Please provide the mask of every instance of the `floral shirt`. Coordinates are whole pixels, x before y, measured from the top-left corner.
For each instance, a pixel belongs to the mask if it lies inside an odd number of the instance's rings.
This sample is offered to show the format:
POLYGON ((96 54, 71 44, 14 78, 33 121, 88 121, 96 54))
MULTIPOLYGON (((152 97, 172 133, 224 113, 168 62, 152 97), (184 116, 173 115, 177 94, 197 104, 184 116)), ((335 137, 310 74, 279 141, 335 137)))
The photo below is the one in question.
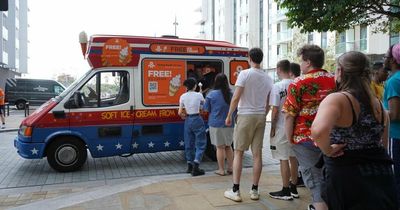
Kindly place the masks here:
POLYGON ((316 115, 320 102, 329 94, 335 91, 335 85, 334 76, 328 72, 322 69, 315 69, 308 72, 308 73, 296 78, 293 83, 289 85, 287 98, 283 106, 282 111, 295 117, 295 125, 293 131, 293 139, 290 141, 296 144, 304 142, 312 142, 310 135, 311 135, 310 128, 316 115))

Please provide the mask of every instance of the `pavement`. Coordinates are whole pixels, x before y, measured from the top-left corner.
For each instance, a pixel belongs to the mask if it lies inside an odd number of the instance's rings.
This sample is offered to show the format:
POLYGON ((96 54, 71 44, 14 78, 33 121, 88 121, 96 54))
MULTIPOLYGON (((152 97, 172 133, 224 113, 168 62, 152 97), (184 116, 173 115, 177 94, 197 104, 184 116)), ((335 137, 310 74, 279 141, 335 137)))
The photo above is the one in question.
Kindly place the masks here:
MULTIPOLYGON (((180 172, 164 175, 153 175, 101 180, 45 185, 36 185, 24 187, 10 187, 0 189, 0 209, 126 209, 231 209, 275 209, 279 210, 306 209, 311 200, 309 191, 304 188, 298 188, 300 198, 292 201, 285 201, 273 199, 268 196, 268 192, 281 190, 281 182, 279 164, 275 162, 266 162, 264 157, 262 174, 259 185, 261 197, 258 201, 251 200, 248 193, 252 184, 252 168, 243 168, 241 183, 241 194, 244 202, 236 202, 226 199, 223 195, 224 191, 232 186, 232 176, 221 176, 214 174, 212 170, 206 170, 206 176, 193 177, 188 174, 180 172)), ((13 132, 18 130, 20 122, 24 119, 24 112, 14 110, 6 119, 6 129, 0 130, 0 132, 13 132)), ((269 151, 264 144, 264 154, 269 151)))

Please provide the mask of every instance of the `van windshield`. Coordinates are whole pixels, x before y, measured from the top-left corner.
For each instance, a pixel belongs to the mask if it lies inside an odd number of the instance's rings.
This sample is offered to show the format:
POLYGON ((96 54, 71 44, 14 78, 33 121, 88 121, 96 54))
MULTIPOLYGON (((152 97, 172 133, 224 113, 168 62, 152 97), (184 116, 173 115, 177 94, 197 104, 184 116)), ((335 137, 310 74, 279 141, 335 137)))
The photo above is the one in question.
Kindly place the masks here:
POLYGON ((73 88, 88 75, 91 71, 92 70, 88 70, 85 74, 78 79, 76 80, 70 85, 58 96, 56 96, 56 99, 61 99, 63 98, 70 93, 73 88))

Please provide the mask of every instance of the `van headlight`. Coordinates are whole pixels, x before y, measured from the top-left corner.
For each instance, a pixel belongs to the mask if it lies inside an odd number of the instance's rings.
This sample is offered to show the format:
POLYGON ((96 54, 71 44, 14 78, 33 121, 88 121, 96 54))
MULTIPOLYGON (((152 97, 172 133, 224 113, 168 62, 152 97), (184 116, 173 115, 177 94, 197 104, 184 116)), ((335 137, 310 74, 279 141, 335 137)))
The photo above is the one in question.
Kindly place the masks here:
POLYGON ((32 135, 32 127, 23 125, 21 125, 19 131, 17 132, 21 135, 22 135, 26 137, 31 137, 32 135))

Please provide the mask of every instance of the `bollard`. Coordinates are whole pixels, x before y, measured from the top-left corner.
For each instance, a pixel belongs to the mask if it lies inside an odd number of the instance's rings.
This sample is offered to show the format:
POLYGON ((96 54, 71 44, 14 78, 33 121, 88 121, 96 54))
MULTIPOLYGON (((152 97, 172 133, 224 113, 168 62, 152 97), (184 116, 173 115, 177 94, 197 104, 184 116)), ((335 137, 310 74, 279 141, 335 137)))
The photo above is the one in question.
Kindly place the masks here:
MULTIPOLYGON (((9 116, 9 103, 7 102, 6 101, 5 105, 7 108, 7 116, 9 116)), ((5 111, 5 110, 4 109, 4 111, 5 111)))
POLYGON ((25 117, 29 116, 29 102, 26 102, 25 105, 25 117))

